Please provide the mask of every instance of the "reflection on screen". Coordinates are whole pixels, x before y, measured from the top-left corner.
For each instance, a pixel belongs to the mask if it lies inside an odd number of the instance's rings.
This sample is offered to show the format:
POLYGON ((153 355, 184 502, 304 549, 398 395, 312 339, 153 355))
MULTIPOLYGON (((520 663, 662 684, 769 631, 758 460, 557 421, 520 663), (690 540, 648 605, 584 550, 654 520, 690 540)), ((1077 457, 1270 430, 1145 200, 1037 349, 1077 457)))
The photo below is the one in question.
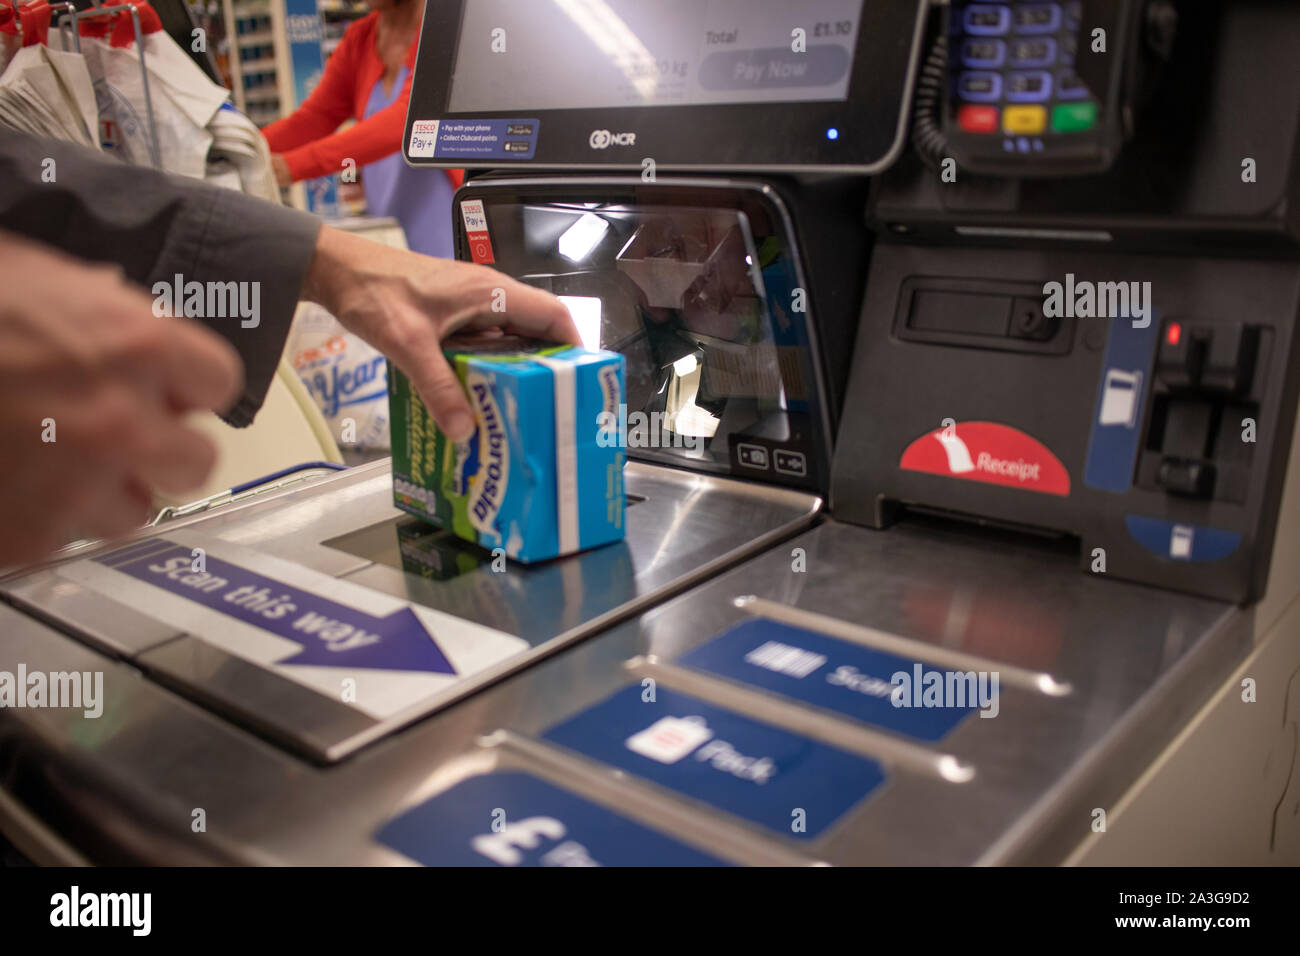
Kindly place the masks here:
POLYGON ((491 202, 485 208, 499 269, 559 296, 570 311, 585 346, 620 351, 626 356, 626 422, 622 425, 631 457, 690 461, 698 465, 726 470, 735 443, 763 440, 801 449, 809 433, 811 385, 807 370, 808 344, 801 320, 786 309, 796 285, 792 256, 780 230, 735 208, 558 202, 491 202))
POLYGON ((506 0, 466 0, 448 109, 455 113, 817 100, 846 100, 862 0, 506 0))
POLYGON ((560 295, 559 299, 565 305, 574 321, 584 348, 596 351, 600 348, 600 336, 603 312, 601 299, 587 296, 560 295))

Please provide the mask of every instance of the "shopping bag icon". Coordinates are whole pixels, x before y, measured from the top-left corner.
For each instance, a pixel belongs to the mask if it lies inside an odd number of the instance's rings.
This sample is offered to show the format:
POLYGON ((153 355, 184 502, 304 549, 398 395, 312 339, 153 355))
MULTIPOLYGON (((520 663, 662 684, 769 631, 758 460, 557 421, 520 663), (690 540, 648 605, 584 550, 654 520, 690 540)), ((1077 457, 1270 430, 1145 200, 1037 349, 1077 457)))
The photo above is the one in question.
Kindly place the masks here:
POLYGON ((626 746, 633 752, 665 764, 676 763, 714 735, 702 717, 664 717, 645 729, 626 739, 626 746))

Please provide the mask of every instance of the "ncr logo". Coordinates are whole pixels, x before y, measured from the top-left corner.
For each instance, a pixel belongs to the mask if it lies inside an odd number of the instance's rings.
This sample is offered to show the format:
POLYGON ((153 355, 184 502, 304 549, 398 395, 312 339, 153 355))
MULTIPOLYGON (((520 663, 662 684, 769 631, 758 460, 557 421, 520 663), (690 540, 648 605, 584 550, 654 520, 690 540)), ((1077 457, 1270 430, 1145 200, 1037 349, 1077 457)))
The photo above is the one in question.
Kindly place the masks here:
POLYGON ((592 130, 589 139, 589 146, 593 149, 603 149, 613 146, 630 146, 635 144, 636 134, 632 132, 613 133, 605 129, 592 130))

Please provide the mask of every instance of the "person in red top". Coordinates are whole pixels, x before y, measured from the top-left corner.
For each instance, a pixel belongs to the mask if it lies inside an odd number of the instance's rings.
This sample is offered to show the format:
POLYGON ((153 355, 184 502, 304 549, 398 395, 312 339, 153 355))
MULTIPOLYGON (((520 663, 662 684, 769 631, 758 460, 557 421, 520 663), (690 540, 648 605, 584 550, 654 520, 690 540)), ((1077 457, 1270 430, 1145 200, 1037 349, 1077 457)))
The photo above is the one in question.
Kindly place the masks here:
POLYGON ((350 159, 360 171, 370 215, 395 217, 401 222, 412 250, 447 258, 453 257, 451 230, 451 195, 464 177, 461 170, 441 171, 406 167, 400 152, 425 0, 369 0, 370 14, 350 25, 326 65, 319 83, 297 111, 262 130, 273 154, 273 169, 282 187, 296 181, 341 172, 350 159), (344 131, 338 128, 348 118, 359 122, 344 131))

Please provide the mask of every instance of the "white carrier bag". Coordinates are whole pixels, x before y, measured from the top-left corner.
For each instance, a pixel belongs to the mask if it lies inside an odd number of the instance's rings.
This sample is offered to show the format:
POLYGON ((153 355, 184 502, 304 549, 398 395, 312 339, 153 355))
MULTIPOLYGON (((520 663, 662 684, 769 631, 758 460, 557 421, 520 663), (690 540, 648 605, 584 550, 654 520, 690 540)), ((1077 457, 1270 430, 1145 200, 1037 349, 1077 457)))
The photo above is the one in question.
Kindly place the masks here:
POLYGON ((224 88, 214 85, 162 29, 156 13, 145 3, 138 4, 143 35, 137 48, 133 23, 128 13, 119 14, 114 22, 82 21, 89 30, 81 36, 81 49, 93 80, 99 115, 99 136, 103 149, 137 165, 153 166, 147 106, 151 106, 162 170, 199 179, 205 176, 208 153, 214 139, 206 127, 229 94, 224 88), (142 47, 150 97, 147 105, 140 64, 142 47))

